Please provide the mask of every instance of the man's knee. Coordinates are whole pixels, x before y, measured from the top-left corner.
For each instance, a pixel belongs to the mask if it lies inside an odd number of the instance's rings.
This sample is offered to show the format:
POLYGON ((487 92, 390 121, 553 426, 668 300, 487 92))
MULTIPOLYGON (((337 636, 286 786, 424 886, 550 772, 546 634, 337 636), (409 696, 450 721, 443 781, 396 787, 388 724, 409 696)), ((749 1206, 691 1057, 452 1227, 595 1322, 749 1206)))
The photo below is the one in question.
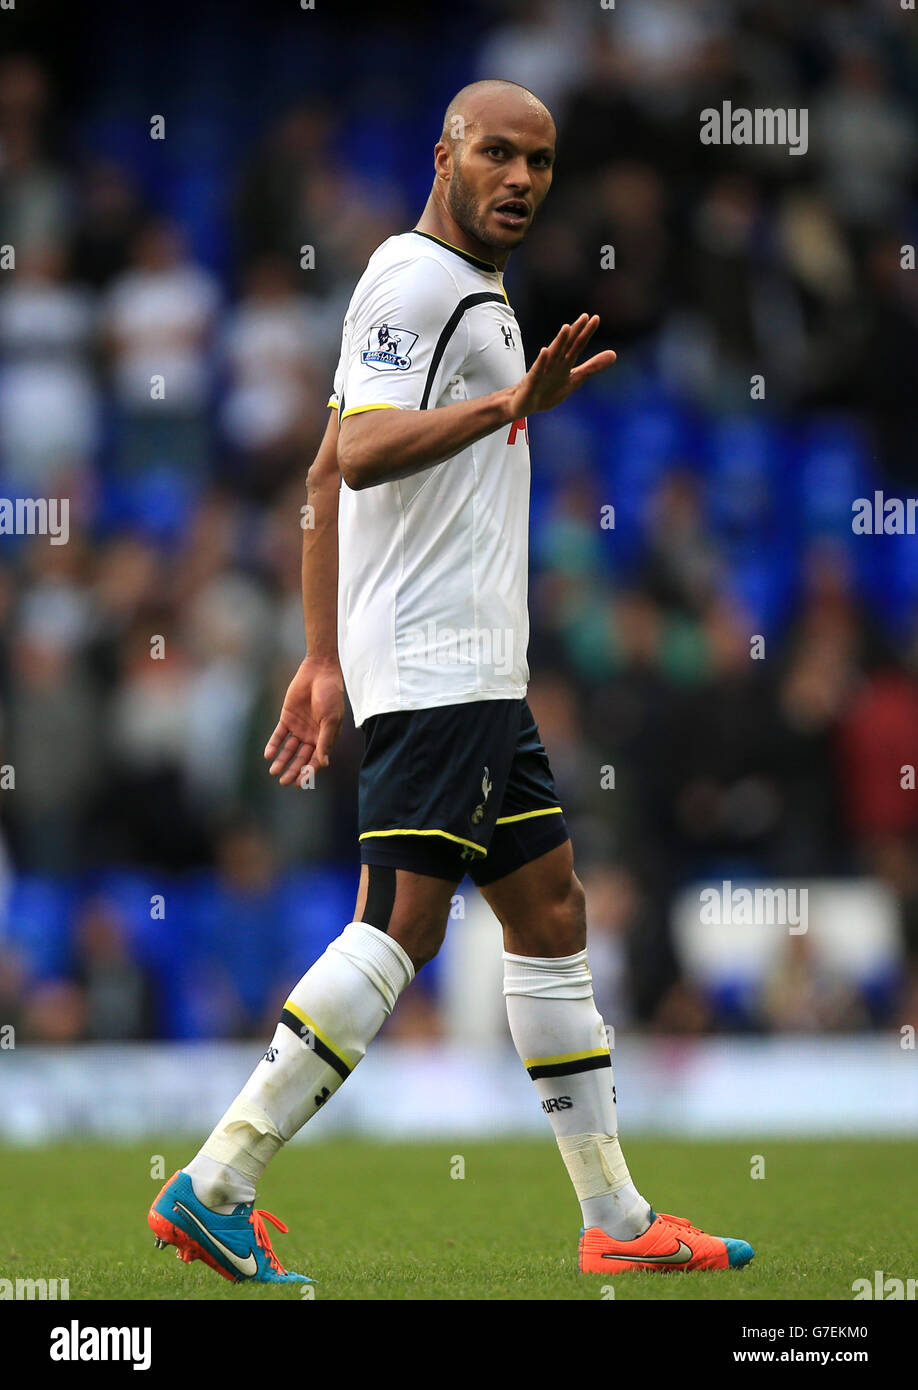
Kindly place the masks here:
POLYGON ((397 902, 387 932, 409 955, 416 972, 436 956, 446 937, 447 913, 422 912, 407 910, 400 912, 397 902))
POLYGON ((506 947, 511 953, 549 958, 573 955, 586 947, 586 904, 583 886, 575 873, 571 872, 552 892, 546 895, 538 911, 530 922, 515 922, 513 932, 505 932, 506 947))
POLYGON ((387 932, 403 947, 411 959, 416 971, 435 957, 445 938, 453 886, 444 881, 405 873, 399 870, 397 890, 387 932))
POLYGON ((361 882, 355 911, 359 919, 388 934, 406 951, 417 971, 437 954, 444 940, 453 887, 444 881, 386 866, 363 865, 361 875, 361 882))
POLYGON ((554 905, 554 939, 563 950, 559 949, 558 954, 568 955, 583 950, 586 945, 586 902, 584 889, 578 877, 572 872, 564 893, 554 905))

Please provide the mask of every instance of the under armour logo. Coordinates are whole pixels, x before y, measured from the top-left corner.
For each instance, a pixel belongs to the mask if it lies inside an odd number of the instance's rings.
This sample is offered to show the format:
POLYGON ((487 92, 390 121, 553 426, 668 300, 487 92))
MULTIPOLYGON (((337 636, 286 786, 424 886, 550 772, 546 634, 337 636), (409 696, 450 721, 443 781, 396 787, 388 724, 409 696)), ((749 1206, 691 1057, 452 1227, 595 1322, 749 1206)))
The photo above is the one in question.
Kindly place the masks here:
POLYGON ((512 332, 508 326, 502 325, 501 330, 504 337, 505 346, 508 348, 512 348, 514 346, 512 332))
POLYGON ((328 1087, 323 1087, 321 1093, 315 1096, 314 1097, 314 1102, 317 1108, 321 1107, 328 1098, 331 1093, 328 1087))
POLYGON ((276 1049, 273 1045, 268 1047, 263 1059, 272 1064, 276 1059, 277 1053, 276 1049))

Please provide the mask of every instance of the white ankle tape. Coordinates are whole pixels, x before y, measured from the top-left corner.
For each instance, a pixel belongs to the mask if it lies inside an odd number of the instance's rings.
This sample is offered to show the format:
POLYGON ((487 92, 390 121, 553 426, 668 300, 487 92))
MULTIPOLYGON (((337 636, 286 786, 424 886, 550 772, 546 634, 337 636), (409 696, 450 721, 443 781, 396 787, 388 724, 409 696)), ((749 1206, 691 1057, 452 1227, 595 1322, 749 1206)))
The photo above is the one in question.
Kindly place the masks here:
POLYGON ((391 1013, 402 990, 414 979, 415 971, 410 958, 398 942, 377 928, 363 922, 352 922, 346 926, 340 936, 329 944, 328 950, 338 952, 352 962, 374 985, 384 1000, 387 1014, 391 1013))
POLYGON ((241 1173, 257 1185, 265 1167, 285 1141, 268 1115, 241 1094, 234 1100, 201 1150, 202 1154, 241 1173))
POLYGON ((505 996, 517 994, 535 997, 561 999, 579 999, 592 997, 592 977, 587 961, 587 953, 585 949, 570 956, 558 958, 545 958, 527 957, 504 953, 504 979, 503 992, 505 996))
POLYGON ((630 1174, 623 1156, 617 1136, 598 1134, 582 1134, 571 1136, 558 1136, 557 1142, 579 1201, 608 1194, 630 1182, 630 1174))

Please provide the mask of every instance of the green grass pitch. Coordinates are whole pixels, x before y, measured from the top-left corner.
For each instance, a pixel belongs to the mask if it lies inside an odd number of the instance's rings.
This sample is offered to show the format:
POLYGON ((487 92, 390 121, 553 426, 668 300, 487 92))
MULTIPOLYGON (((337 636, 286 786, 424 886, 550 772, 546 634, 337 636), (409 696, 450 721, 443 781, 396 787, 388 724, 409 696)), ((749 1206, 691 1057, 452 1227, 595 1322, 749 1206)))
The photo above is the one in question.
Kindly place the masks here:
MULTIPOLYGON (((313 1276, 317 1300, 599 1300, 609 1280, 577 1272, 578 1210, 556 1149, 549 1138, 537 1141, 378 1144, 356 1139, 293 1146, 279 1156, 267 1173, 257 1201, 291 1226, 287 1237, 276 1232, 274 1245, 284 1266, 313 1276)), ((640 1188, 654 1205, 719 1234, 741 1236, 756 1246, 756 1258, 746 1270, 690 1274, 627 1273, 614 1279, 615 1300, 852 1300, 852 1280, 882 1270, 901 1279, 918 1275, 914 1236, 918 1219, 917 1144, 870 1140, 685 1142, 646 1138, 627 1145, 628 1162, 640 1188), (754 1154, 764 1158, 764 1178, 751 1178, 754 1154)), ((96 1144, 0 1149, 3 1195, 0 1201, 0 1277, 68 1278, 71 1299, 298 1299, 299 1287, 233 1286, 199 1263, 189 1266, 154 1248, 145 1213, 162 1180, 150 1178, 152 1155, 162 1153, 167 1177, 189 1156, 192 1146, 184 1142, 130 1147, 96 1144)))

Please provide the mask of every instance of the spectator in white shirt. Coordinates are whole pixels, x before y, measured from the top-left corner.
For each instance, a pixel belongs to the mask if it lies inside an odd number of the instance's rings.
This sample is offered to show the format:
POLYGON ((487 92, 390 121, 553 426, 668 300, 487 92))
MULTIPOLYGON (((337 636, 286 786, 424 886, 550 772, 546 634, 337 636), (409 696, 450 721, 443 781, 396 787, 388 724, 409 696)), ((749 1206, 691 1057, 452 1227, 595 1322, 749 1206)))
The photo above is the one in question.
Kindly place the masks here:
POLYGON ((162 464, 198 473, 206 467, 208 448, 207 415, 211 385, 210 345, 220 298, 216 280, 207 270, 188 259, 178 231, 163 221, 146 224, 134 248, 133 267, 115 281, 106 302, 105 327, 113 365, 114 391, 123 419, 118 459, 122 471, 132 474, 162 464))

